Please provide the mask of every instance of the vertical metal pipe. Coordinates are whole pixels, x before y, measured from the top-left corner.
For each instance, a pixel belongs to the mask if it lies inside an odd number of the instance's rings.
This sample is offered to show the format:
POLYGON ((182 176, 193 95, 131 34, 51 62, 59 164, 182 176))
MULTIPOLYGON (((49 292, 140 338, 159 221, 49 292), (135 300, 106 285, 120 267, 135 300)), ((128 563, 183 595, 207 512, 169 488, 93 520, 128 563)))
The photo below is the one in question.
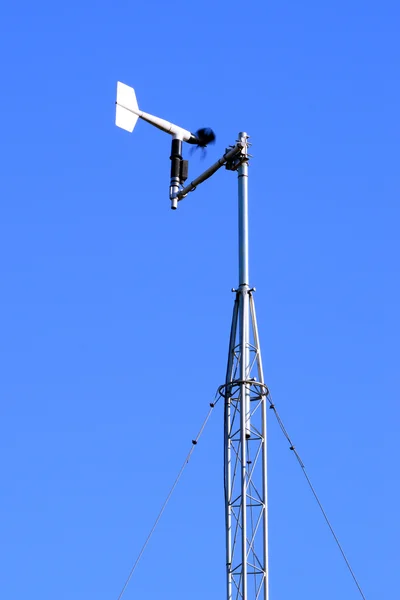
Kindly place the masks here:
MULTIPOLYGON (((239 288, 242 298, 242 302, 240 314, 240 333, 241 355, 241 377, 242 381, 246 381, 249 376, 250 365, 249 358, 249 247, 248 216, 248 170, 247 147, 248 134, 241 132, 238 140, 244 144, 244 152, 246 157, 238 169, 238 201, 239 209, 238 213, 239 243, 239 288)), ((244 386, 242 399, 244 404, 246 439, 250 438, 250 404, 248 387, 244 386)))
POLYGON ((247 600, 247 502, 247 454, 246 450, 247 434, 247 404, 248 404, 246 380, 246 370, 247 363, 245 358, 247 353, 246 334, 246 327, 245 323, 246 317, 244 304, 244 300, 246 292, 240 294, 240 344, 241 352, 240 375, 241 382, 240 387, 240 431, 241 449, 240 453, 241 473, 241 537, 242 571, 242 599, 247 600))
POLYGON ((224 442, 225 447, 224 449, 225 455, 224 459, 225 469, 225 521, 226 543, 226 574, 227 578, 226 582, 227 588, 227 600, 232 600, 232 515, 231 510, 232 488, 231 454, 230 426, 231 422, 231 405, 230 398, 225 398, 225 412, 224 419, 225 423, 224 442))
MULTIPOLYGON (((239 287, 243 285, 249 285, 249 273, 248 242, 248 164, 247 159, 239 166, 238 173, 238 189, 239 211, 239 287)), ((248 137, 246 133, 241 132, 239 135, 239 140, 245 144, 245 151, 247 156, 247 141, 248 137)))
MULTIPOLYGON (((263 548, 264 562, 263 566, 265 574, 265 579, 263 600, 269 600, 269 557, 268 534, 268 490, 267 467, 267 398, 265 395, 262 400, 261 411, 262 424, 261 431, 263 439, 262 454, 262 496, 264 503, 263 528, 263 548)), ((251 292, 250 295, 250 308, 254 340, 254 344, 257 349, 257 364, 260 382, 264 384, 264 378, 260 343, 256 315, 255 305, 251 292)))
POLYGON ((225 493, 225 508, 226 530, 226 563, 227 585, 227 600, 232 600, 232 511, 231 507, 232 497, 232 481, 231 458, 231 384, 233 377, 233 368, 234 364, 236 336, 238 320, 239 302, 238 293, 236 295, 233 312, 232 322, 231 326, 227 368, 225 382, 226 385, 225 390, 226 394, 225 398, 224 433, 224 445, 225 459, 224 457, 225 473, 224 487, 225 493))
POLYGON ((249 284, 248 261, 248 187, 247 134, 240 132, 239 139, 244 145, 245 157, 238 169, 239 247, 239 293, 240 301, 239 320, 240 368, 240 398, 241 404, 240 408, 241 420, 240 426, 241 452, 241 534, 242 570, 242 599, 247 600, 248 543, 247 538, 247 490, 248 486, 247 463, 247 440, 250 436, 250 402, 247 382, 249 371, 249 284))

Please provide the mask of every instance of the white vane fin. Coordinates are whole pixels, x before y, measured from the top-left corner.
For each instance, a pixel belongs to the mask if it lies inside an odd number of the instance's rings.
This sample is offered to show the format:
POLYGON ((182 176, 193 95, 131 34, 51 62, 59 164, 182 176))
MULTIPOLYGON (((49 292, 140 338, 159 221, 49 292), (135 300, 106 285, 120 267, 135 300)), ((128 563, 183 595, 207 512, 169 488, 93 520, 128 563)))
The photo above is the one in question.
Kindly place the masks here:
POLYGON ((116 112, 116 118, 115 122, 117 126, 131 133, 135 126, 139 115, 134 113, 139 112, 138 105, 134 89, 131 87, 121 82, 117 82, 117 89, 116 112))

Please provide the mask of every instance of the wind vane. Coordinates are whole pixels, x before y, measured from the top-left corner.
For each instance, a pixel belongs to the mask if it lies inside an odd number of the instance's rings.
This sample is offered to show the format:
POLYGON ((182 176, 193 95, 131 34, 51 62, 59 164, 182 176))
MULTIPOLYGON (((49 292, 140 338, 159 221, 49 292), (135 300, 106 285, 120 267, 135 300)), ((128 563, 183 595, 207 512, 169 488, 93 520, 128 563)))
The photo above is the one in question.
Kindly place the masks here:
POLYGON ((135 126, 139 117, 161 130, 172 135, 171 160, 171 170, 170 197, 172 204, 171 209, 177 209, 177 195, 180 189, 188 177, 188 161, 182 158, 182 142, 186 142, 192 145, 203 148, 215 141, 215 135, 211 128, 202 128, 193 133, 189 131, 160 118, 140 110, 139 109, 134 89, 118 81, 117 86, 116 115, 116 125, 121 128, 131 133, 135 126))

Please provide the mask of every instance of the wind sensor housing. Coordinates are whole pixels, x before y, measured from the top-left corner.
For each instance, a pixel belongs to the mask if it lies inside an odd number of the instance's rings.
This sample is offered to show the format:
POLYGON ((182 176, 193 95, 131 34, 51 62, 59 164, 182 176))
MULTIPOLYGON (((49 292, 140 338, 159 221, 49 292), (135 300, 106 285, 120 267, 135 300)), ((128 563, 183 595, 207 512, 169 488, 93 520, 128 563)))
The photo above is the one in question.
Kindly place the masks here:
POLYGON ((182 141, 205 148, 204 147, 215 140, 215 135, 211 129, 205 128, 201 129, 195 134, 170 122, 140 110, 138 106, 135 92, 133 88, 121 82, 117 82, 117 88, 116 111, 116 118, 115 122, 117 126, 131 133, 136 125, 138 117, 172 136, 171 157, 171 176, 169 193, 171 202, 171 208, 176 210, 178 202, 177 196, 181 186, 186 180, 188 176, 188 162, 182 158, 182 141))

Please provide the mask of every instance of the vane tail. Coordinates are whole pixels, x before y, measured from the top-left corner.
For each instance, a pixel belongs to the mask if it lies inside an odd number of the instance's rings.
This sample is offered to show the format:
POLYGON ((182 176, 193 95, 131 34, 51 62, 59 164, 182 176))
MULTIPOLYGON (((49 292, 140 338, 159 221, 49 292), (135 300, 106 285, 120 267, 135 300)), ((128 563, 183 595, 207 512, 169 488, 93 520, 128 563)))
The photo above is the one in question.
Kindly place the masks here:
POLYGON ((131 133, 135 126, 139 116, 139 109, 134 89, 118 81, 117 86, 116 115, 115 122, 117 126, 131 133))

